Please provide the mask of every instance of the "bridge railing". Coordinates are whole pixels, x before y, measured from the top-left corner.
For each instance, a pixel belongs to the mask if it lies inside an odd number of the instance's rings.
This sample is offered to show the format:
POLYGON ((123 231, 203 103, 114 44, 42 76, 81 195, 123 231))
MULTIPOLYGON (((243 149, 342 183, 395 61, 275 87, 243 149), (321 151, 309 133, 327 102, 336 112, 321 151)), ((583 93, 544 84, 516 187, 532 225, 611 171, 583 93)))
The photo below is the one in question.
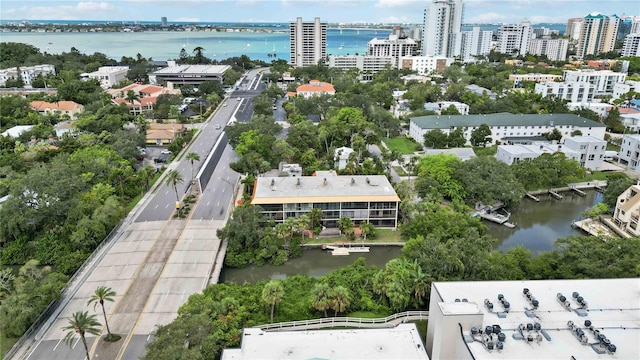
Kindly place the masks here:
POLYGON ((365 325, 369 325, 372 327, 380 327, 377 325, 390 324, 396 325, 396 320, 412 320, 414 319, 427 320, 429 315, 429 311, 408 311, 404 312, 393 314, 384 318, 368 318, 346 317, 335 317, 286 322, 267 324, 255 326, 265 331, 290 329, 291 330, 309 328, 313 327, 314 328, 333 327, 337 323, 343 326, 346 324, 360 325, 360 327, 368 327, 365 325))

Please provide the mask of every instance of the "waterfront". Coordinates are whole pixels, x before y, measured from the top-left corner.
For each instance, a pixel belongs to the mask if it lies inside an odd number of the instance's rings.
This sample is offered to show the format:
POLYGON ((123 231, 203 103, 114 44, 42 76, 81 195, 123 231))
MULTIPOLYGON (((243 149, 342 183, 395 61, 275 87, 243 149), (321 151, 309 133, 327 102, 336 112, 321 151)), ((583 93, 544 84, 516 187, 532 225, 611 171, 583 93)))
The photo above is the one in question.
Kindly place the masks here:
MULTIPOLYGON (((592 191, 586 191, 587 196, 583 197, 571 192, 562 193, 564 200, 558 200, 545 196, 540 196, 540 202, 534 202, 524 198, 520 207, 512 212, 511 221, 517 223, 517 227, 513 229, 487 222, 489 229, 489 235, 497 239, 496 250, 505 251, 512 247, 521 245, 530 250, 535 255, 540 252, 553 250, 555 241, 559 238, 575 235, 585 235, 584 233, 571 227, 571 222, 580 218, 580 213, 586 209, 602 201, 602 194, 592 191)), ((251 266, 241 269, 224 269, 222 277, 222 281, 240 283, 256 281, 266 279, 280 279, 295 275, 304 275, 317 277, 350 264, 359 257, 364 257, 366 265, 374 265, 381 268, 390 260, 400 256, 402 247, 388 246, 372 247, 370 253, 359 253, 346 256, 332 256, 329 251, 317 249, 309 249, 304 251, 301 257, 292 259, 282 266, 265 265, 261 267, 251 266)))
MULTIPOLYGON (((73 47, 85 54, 102 53, 115 60, 119 61, 123 56, 134 57, 139 53, 144 57, 159 60, 177 59, 183 46, 189 54, 197 47, 204 48, 204 56, 217 60, 246 55, 250 58, 269 62, 273 59, 266 54, 276 54, 277 58, 289 61, 290 45, 288 32, 176 32, 150 31, 148 32, 83 33, 38 33, 6 32, 0 33, 0 42, 16 42, 30 44, 45 52, 55 54, 67 52, 73 47)), ((367 53, 367 43, 374 38, 387 38, 391 30, 350 30, 328 29, 327 34, 327 55, 363 54, 367 53)))

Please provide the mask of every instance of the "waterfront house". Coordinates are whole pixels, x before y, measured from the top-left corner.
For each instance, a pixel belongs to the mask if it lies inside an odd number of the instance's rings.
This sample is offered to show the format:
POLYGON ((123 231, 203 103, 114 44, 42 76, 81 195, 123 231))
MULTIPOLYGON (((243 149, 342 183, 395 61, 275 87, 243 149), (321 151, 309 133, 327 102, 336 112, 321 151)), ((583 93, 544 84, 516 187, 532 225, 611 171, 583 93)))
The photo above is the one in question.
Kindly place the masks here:
POLYGON ((634 236, 640 236, 640 229, 638 226, 640 215, 640 185, 635 184, 631 186, 618 197, 614 211, 613 220, 616 225, 634 236))

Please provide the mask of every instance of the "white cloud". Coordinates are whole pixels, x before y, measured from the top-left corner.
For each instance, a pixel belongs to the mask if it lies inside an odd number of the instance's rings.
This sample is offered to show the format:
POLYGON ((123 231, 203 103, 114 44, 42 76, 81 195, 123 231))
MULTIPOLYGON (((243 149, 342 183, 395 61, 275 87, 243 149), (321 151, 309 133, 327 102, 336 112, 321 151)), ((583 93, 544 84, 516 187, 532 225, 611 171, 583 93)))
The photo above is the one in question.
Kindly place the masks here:
POLYGON ((200 18, 194 17, 179 17, 174 20, 172 18, 172 21, 179 22, 199 22, 201 21, 200 18))
POLYGON ((24 6, 17 8, 2 9, 3 16, 16 14, 25 19, 41 19, 45 20, 49 19, 64 20, 104 19, 113 18, 115 13, 120 13, 120 9, 116 8, 110 2, 101 1, 103 2, 79 2, 73 5, 41 6, 24 6))
POLYGON ((486 23, 501 22, 507 20, 506 16, 493 12, 488 12, 490 13, 485 13, 477 14, 474 16, 464 18, 464 22, 469 23, 486 23))
POLYGON ((378 0, 374 6, 377 8, 383 8, 402 7, 410 5, 413 6, 421 6, 423 7, 427 5, 422 5, 418 2, 414 0, 378 0))

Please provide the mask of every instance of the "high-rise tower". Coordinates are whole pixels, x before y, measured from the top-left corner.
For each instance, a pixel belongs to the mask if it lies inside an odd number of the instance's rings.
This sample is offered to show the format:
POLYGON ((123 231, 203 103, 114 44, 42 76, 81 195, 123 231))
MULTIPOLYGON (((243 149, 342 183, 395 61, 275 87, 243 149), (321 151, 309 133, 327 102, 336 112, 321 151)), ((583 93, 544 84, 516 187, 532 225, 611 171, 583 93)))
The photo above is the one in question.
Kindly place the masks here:
POLYGON ((463 5, 462 0, 433 0, 431 4, 425 9, 424 18, 422 44, 422 56, 439 56, 454 57, 461 54, 462 40, 461 30, 463 15, 463 5))
POLYGON ((581 27, 580 36, 576 50, 576 54, 578 58, 582 58, 587 55, 596 55, 600 53, 604 53, 613 51, 620 21, 619 17, 615 15, 610 16, 599 14, 590 14, 584 17, 581 27))
POLYGON ((297 66, 317 65, 320 60, 325 60, 327 55, 326 53, 327 39, 327 22, 320 22, 320 18, 316 17, 313 22, 303 22, 302 18, 298 17, 295 22, 290 22, 290 64, 297 66))

